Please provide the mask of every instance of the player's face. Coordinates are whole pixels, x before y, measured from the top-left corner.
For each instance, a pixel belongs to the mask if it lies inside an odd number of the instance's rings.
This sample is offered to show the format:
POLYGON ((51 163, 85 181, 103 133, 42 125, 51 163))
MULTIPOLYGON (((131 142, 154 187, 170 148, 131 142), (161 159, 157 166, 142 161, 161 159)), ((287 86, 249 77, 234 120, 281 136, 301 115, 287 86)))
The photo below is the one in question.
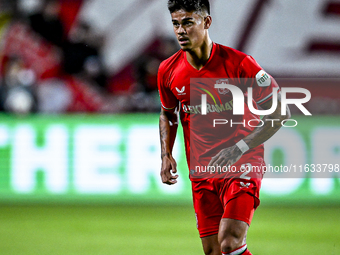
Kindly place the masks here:
POLYGON ((186 51, 190 51, 196 48, 201 46, 205 40, 206 32, 205 18, 198 14, 194 12, 187 12, 183 10, 178 10, 171 14, 174 31, 181 48, 186 51))

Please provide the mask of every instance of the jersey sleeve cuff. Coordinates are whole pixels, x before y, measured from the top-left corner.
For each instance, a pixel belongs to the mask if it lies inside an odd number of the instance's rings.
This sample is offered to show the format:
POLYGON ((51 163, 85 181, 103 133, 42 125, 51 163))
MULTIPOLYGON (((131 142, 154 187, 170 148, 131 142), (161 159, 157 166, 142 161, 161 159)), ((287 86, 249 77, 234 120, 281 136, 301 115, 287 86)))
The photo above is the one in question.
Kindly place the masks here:
POLYGON ((171 110, 175 109, 177 106, 177 105, 173 107, 167 108, 169 107, 165 107, 161 102, 161 105, 163 109, 168 111, 171 110))
MULTIPOLYGON (((271 99, 272 99, 273 93, 270 93, 270 94, 256 102, 259 106, 260 105, 263 104, 267 102, 271 99)), ((279 88, 278 93, 280 90, 279 88)))
POLYGON ((270 100, 271 99, 273 94, 271 92, 269 95, 262 99, 256 102, 259 106, 260 105, 270 100))

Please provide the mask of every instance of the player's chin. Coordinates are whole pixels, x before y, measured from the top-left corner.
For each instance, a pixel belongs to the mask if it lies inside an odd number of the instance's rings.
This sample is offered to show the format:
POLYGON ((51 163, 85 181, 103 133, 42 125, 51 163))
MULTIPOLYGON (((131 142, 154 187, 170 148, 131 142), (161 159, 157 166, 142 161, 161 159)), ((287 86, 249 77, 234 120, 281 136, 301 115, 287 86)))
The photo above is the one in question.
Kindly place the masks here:
POLYGON ((180 46, 183 51, 190 51, 191 49, 191 45, 189 43, 183 44, 180 43, 180 46))
POLYGON ((192 48, 186 45, 182 45, 180 46, 183 51, 190 51, 191 49, 192 48))

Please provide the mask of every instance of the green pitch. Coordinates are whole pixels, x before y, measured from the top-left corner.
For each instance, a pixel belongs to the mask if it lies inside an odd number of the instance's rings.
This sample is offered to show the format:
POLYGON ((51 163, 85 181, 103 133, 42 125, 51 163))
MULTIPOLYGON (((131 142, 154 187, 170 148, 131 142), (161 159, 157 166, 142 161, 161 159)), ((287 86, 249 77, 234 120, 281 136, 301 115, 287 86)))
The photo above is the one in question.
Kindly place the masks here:
MULTIPOLYGON (((158 206, 152 205, 134 206, 0 206, 0 254, 7 255, 103 255, 127 255, 136 254, 159 255, 189 255, 203 254, 200 241, 195 226, 195 217, 191 206, 158 206)), ((275 207, 261 206, 255 214, 253 223, 248 233, 248 246, 254 255, 308 254, 340 254, 340 222, 339 218, 340 207, 281 207, 275 207)))

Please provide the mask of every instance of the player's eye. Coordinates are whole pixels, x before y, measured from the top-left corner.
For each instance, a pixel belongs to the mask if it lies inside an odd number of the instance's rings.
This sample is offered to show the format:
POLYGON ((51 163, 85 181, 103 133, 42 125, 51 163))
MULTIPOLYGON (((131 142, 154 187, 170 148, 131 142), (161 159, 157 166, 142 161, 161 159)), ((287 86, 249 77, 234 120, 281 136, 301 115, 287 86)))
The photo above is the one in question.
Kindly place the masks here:
POLYGON ((190 21, 186 21, 182 23, 184 24, 182 25, 186 26, 190 26, 194 23, 190 21))

